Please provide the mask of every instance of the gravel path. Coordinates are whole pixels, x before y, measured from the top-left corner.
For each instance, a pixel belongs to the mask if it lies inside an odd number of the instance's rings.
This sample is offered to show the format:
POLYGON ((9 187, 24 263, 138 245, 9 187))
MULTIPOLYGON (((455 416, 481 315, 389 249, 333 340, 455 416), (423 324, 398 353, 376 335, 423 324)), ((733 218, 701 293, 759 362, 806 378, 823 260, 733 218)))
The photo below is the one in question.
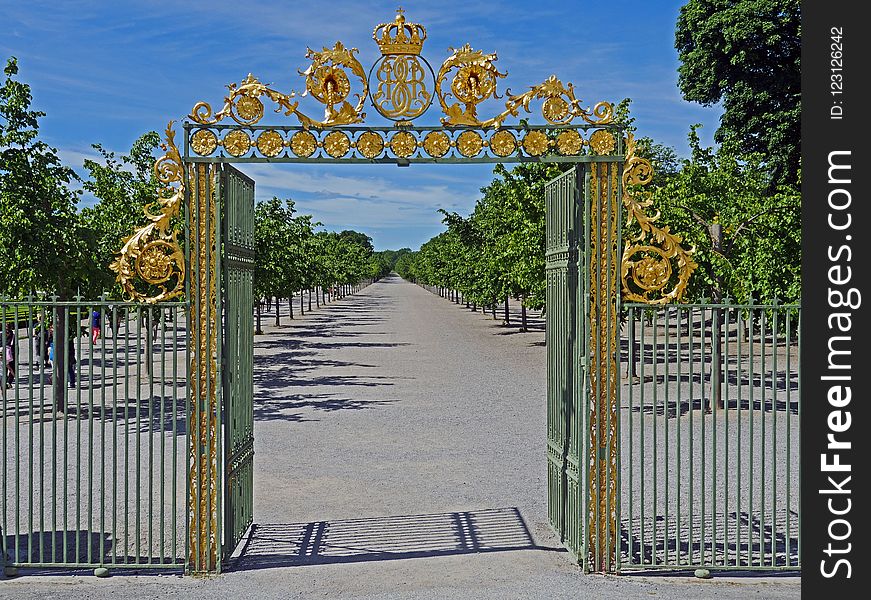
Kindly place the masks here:
POLYGON ((433 599, 610 598, 799 598, 798 577, 719 577, 706 581, 683 577, 584 576, 562 549, 546 524, 545 445, 545 353, 543 331, 520 332, 393 277, 278 327, 269 327, 255 340, 255 528, 250 541, 227 573, 215 578, 116 575, 111 578, 30 576, 2 581, 3 592, 16 597, 108 597, 119 593, 132 597, 433 599))

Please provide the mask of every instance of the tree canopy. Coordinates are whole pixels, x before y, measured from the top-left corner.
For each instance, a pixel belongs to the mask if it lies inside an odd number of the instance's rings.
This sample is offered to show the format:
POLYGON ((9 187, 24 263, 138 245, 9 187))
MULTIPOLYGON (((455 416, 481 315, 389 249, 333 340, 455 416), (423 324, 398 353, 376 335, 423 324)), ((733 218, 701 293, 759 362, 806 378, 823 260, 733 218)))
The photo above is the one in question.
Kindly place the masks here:
POLYGON ((0 88, 0 257, 0 292, 18 296, 29 293, 42 292, 68 297, 76 293, 93 272, 88 236, 81 224, 76 208, 78 194, 69 185, 78 179, 74 171, 61 163, 56 150, 39 139, 39 120, 45 114, 30 109, 32 98, 30 86, 17 80, 18 66, 16 58, 9 58, 4 69, 5 80, 0 88))
POLYGON ((685 99, 709 106, 722 102, 723 116, 713 139, 721 144, 732 138, 739 153, 760 153, 771 173, 772 189, 779 184, 797 184, 800 172, 801 48, 800 0, 691 0, 681 8, 675 35, 675 46, 679 54, 679 87, 685 99))

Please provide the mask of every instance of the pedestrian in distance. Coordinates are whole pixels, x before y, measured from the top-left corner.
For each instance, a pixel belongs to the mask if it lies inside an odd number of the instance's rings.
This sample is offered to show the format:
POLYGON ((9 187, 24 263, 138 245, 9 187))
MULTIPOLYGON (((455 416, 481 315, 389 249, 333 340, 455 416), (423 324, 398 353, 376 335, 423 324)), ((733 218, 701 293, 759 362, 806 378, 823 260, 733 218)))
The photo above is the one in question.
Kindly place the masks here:
POLYGON ((91 338, 92 344, 96 344, 101 334, 101 314, 99 310, 93 310, 91 316, 91 338))
POLYGON ((15 378, 16 371, 15 366, 16 351, 17 349, 15 332, 12 323, 7 323, 5 330, 3 349, 3 355, 5 366, 5 388, 12 388, 15 378))

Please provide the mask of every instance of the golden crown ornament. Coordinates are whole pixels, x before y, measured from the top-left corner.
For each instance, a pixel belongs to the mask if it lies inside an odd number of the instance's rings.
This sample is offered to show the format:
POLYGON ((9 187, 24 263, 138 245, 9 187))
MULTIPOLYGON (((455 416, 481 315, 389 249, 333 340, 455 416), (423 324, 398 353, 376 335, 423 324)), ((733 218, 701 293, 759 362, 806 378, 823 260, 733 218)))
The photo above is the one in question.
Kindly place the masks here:
POLYGON ((427 35, 426 30, 421 24, 406 22, 404 10, 400 7, 393 23, 380 23, 373 31, 373 38, 380 48, 382 55, 401 55, 406 54, 419 55, 427 35))

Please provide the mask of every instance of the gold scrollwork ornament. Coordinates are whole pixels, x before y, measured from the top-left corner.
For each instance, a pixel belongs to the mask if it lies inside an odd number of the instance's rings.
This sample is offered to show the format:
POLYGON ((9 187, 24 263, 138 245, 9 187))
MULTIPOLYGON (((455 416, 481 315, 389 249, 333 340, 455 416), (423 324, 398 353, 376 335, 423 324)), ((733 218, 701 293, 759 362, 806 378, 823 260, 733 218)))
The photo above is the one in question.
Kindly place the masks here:
POLYGON ((680 301, 685 293, 690 277, 698 265, 693 259, 694 248, 683 249, 681 236, 670 232, 668 226, 658 227, 655 223, 661 214, 655 210, 651 216, 645 210, 653 205, 650 191, 639 189, 652 181, 653 169, 650 162, 636 154, 636 143, 633 134, 629 132, 626 139, 627 154, 622 175, 623 191, 623 201, 627 215, 626 226, 637 223, 641 231, 624 249, 621 265, 621 279, 624 300, 652 304, 664 304, 674 301, 680 301), (671 261, 676 261, 677 269, 673 269, 671 261))
POLYGON ((479 50, 473 50, 468 43, 458 49, 450 49, 454 51, 443 63, 436 77, 436 93, 445 116, 441 120, 444 125, 458 125, 481 126, 482 124, 477 115, 477 105, 492 97, 496 97, 497 79, 506 77, 507 73, 500 72, 493 64, 498 58, 495 53, 486 54, 479 50), (452 71, 456 71, 451 81, 450 92, 444 91, 444 84, 452 71), (448 99, 452 94, 459 102, 448 104, 448 99))
POLYGON ((361 123, 365 117, 363 109, 368 92, 368 82, 364 68, 354 55, 359 51, 355 48, 346 49, 340 41, 332 48, 324 48, 319 52, 308 49, 305 57, 312 61, 310 66, 299 74, 305 78, 305 90, 301 96, 310 95, 326 106, 323 121, 311 118, 300 111, 296 92, 285 94, 261 82, 250 73, 241 83, 228 85, 229 92, 221 109, 213 114, 211 105, 202 101, 195 105, 190 115, 193 121, 202 125, 212 125, 228 117, 243 125, 253 125, 259 122, 264 115, 263 96, 276 104, 275 112, 284 112, 285 116, 295 116, 304 127, 323 127, 361 123), (361 92, 356 94, 357 104, 352 106, 347 100, 351 91, 351 83, 346 69, 360 80, 361 92))
POLYGON ((184 255, 178 242, 175 220, 179 215, 184 194, 183 167, 179 151, 174 141, 173 121, 170 121, 165 131, 165 140, 162 145, 165 154, 156 161, 154 167, 155 175, 161 186, 156 203, 159 211, 156 215, 148 205, 143 210, 148 223, 123 240, 124 244, 115 261, 109 267, 117 274, 116 279, 126 296, 133 301, 152 303, 171 299, 183 294, 185 272, 184 255), (136 281, 141 281, 153 288, 142 291, 136 281))

